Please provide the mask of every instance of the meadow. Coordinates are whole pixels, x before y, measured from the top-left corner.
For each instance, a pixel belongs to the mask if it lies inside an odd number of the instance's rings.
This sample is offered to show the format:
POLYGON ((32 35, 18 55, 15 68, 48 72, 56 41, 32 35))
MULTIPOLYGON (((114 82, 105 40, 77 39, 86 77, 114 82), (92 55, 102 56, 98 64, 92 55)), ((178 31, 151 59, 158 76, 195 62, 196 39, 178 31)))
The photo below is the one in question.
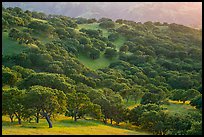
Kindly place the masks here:
MULTIPOLYGON (((88 67, 93 70, 97 70, 98 69, 107 67, 112 63, 118 60, 117 58, 112 59, 108 59, 103 56, 103 54, 100 55, 100 58, 93 60, 89 58, 84 55, 80 54, 78 57, 79 61, 87 67, 88 67)), ((75 30, 79 30, 83 28, 95 30, 100 29, 102 30, 104 38, 105 37, 109 37, 107 36, 111 33, 107 31, 109 30, 104 29, 99 27, 99 23, 94 23, 90 24, 80 24, 78 25, 78 29, 75 30)), ((116 50, 119 51, 120 47, 123 45, 126 40, 123 36, 120 35, 118 39, 112 43, 116 45, 116 50)), ((116 28, 117 28, 122 25, 119 24, 116 24, 116 28)))
POLYGON ((57 134, 64 135, 147 135, 151 133, 139 130, 130 130, 116 126, 106 125, 99 121, 93 120, 87 120, 81 119, 76 122, 75 122, 69 117, 61 116, 56 119, 58 120, 53 121, 53 128, 49 129, 45 119, 40 119, 40 123, 36 124, 33 120, 32 123, 26 122, 22 122, 22 125, 18 125, 16 121, 12 123, 10 123, 9 119, 7 116, 3 116, 2 119, 2 134, 5 135, 59 135, 57 134))
POLYGON ((17 41, 11 40, 12 39, 8 37, 8 32, 3 32, 2 37, 2 54, 5 55, 11 55, 20 53, 24 50, 28 48, 27 46, 19 44, 18 43, 17 41))
POLYGON ((102 68, 108 67, 110 64, 111 63, 117 61, 117 59, 113 59, 111 60, 106 58, 102 55, 100 55, 100 58, 93 60, 89 58, 82 54, 81 53, 78 57, 79 61, 87 67, 93 70, 96 70, 102 68))

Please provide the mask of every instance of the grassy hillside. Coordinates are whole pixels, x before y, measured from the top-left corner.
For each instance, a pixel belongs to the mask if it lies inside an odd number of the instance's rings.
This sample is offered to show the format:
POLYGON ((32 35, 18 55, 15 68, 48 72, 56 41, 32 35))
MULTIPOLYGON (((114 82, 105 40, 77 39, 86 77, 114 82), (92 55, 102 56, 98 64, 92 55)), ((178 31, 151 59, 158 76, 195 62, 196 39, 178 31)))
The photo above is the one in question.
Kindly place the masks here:
POLYGON ((102 68, 108 67, 110 64, 111 63, 117 60, 118 59, 111 59, 113 60, 108 59, 101 55, 101 57, 97 59, 93 60, 81 54, 78 56, 79 61, 87 67, 93 70, 96 70, 102 68))
MULTIPOLYGON (((179 101, 175 101, 169 100, 169 105, 162 105, 160 106, 167 109, 164 111, 167 111, 171 113, 180 113, 184 114, 192 111, 199 111, 195 109, 195 107, 190 105, 190 101, 186 101, 183 105, 183 102, 179 101)), ((133 100, 129 100, 131 101, 126 102, 126 105, 130 110, 139 105, 140 105, 140 99, 136 104, 133 100)))
MULTIPOLYGON (((102 68, 108 67, 110 64, 111 63, 117 60, 118 59, 113 59, 111 60, 107 59, 103 56, 101 55, 99 59, 93 60, 83 55, 79 55, 79 58, 78 56, 79 61, 87 67, 93 70, 96 70, 102 68)), ((78 28, 77 30, 83 29, 82 28, 95 30, 100 29, 102 30, 104 38, 105 37, 109 37, 107 36, 111 34, 107 31, 109 30, 104 29, 99 27, 99 23, 93 23, 91 24, 78 24, 78 28)), ((118 39, 112 43, 116 45, 116 50, 119 51, 120 47, 123 45, 126 40, 125 37, 124 37, 120 35, 118 39)), ((116 28, 117 28, 122 25, 117 23, 116 24, 116 28)))
MULTIPOLYGON (((24 49, 29 48, 24 45, 22 45, 18 44, 18 42, 11 40, 8 36, 8 32, 3 32, 2 39, 3 39, 2 54, 5 55, 9 55, 21 53, 24 49), (5 45, 7 46, 4 46, 5 45)), ((78 60, 87 67, 93 70, 96 70, 102 68, 108 67, 112 62, 117 61, 117 59, 112 59, 112 60, 105 58, 102 54, 99 59, 93 60, 83 55, 79 55, 78 60)), ((82 28, 91 29, 95 30, 100 29, 103 31, 103 36, 108 37, 109 33, 110 34, 106 29, 101 29, 98 25, 100 24, 98 23, 93 23, 91 24, 81 24, 77 25, 79 26, 78 30, 82 28)), ((50 42, 54 39, 58 39, 56 38, 50 38, 46 36, 37 34, 39 35, 34 35, 34 37, 38 38, 43 44, 50 42)), ((119 49, 123 44, 126 40, 123 36, 120 35, 120 36, 117 40, 113 42, 116 46, 116 48, 119 52, 119 49)), ((43 20, 32 18, 32 20, 44 22, 48 22, 45 20, 43 20)), ((19 30, 24 29, 23 27, 18 27, 19 30)), ((121 25, 116 25, 116 27, 119 27, 121 25)))
POLYGON ((124 37, 120 35, 118 39, 117 40, 113 42, 116 46, 116 48, 119 52, 120 47, 123 45, 126 40, 125 37, 124 37))
POLYGON ((2 54, 4 55, 8 55, 17 54, 23 51, 23 50, 29 48, 24 45, 21 45, 17 43, 19 42, 11 40, 12 39, 8 37, 8 32, 3 32, 2 37, 2 54))
POLYGON ((99 27, 99 23, 94 23, 90 24, 79 24, 78 27, 79 30, 82 29, 82 28, 95 30, 100 29, 102 30, 103 34, 104 37, 108 37, 108 36, 110 33, 105 29, 103 29, 99 27))
POLYGON ((84 120, 82 119, 77 122, 75 122, 69 117, 60 116, 57 120, 53 122, 54 127, 51 129, 49 129, 47 123, 45 119, 40 119, 40 123, 36 124, 33 120, 32 123, 24 122, 23 121, 22 125, 17 125, 17 121, 11 124, 8 117, 3 115, 2 120, 2 134, 5 135, 55 135, 59 134, 64 135, 91 135, 89 134, 96 135, 147 135, 151 133, 146 132, 129 130, 112 126, 106 125, 100 122, 92 120, 84 120))
POLYGON ((32 21, 39 21, 45 23, 47 23, 47 20, 38 19, 36 18, 32 18, 32 21))
POLYGON ((184 114, 191 111, 198 111, 194 108, 196 107, 194 107, 189 104, 190 102, 191 101, 187 101, 184 105, 182 102, 176 101, 171 101, 170 99, 169 103, 171 104, 167 105, 162 105, 162 106, 167 108, 168 109, 164 111, 167 111, 171 113, 180 113, 184 114))
MULTIPOLYGON (((103 33, 104 38, 105 37, 109 37, 107 36, 110 35, 110 31, 109 33, 107 29, 102 29, 104 28, 99 27, 99 23, 93 23, 91 24, 78 24, 78 29, 76 30, 79 30, 83 28, 88 29, 96 30, 101 29, 103 33)), ((122 42, 123 42, 125 41, 124 37, 120 36, 120 38, 116 41, 113 43, 119 45, 116 47, 121 46, 122 42)), ((117 28, 121 26, 121 24, 116 23, 115 29, 116 28, 117 28)))

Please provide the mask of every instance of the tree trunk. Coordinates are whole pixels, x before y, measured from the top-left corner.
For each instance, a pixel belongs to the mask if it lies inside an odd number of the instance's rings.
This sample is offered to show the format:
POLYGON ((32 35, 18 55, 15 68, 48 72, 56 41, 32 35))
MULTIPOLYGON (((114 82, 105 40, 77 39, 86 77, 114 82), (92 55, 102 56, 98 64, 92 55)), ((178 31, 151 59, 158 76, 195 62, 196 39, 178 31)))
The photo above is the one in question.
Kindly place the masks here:
POLYGON ((111 119, 111 124, 112 126, 112 121, 113 121, 111 117, 110 121, 111 119))
POLYGON ((183 100, 183 104, 185 104, 185 100, 183 100))
POLYGON ((75 110, 74 113, 74 121, 77 122, 77 110, 75 110))
POLYGON ((36 123, 39 123, 39 113, 37 113, 36 118, 36 123))
POLYGON ((49 128, 52 128, 52 124, 50 119, 48 115, 46 114, 48 113, 44 113, 44 117, 45 117, 49 125, 49 128))
POLYGON ((9 115, 11 122, 12 124, 13 122, 13 118, 14 116, 13 115, 9 115))
POLYGON ((21 118, 20 117, 16 117, 18 118, 18 124, 21 125, 21 118))
POLYGON ((107 118, 104 118, 103 120, 104 124, 107 124, 107 118))
POLYGON ((15 113, 15 117, 16 116, 18 120, 18 124, 21 125, 21 121, 20 114, 15 113))
POLYGON ((77 117, 78 116, 74 115, 74 121, 77 122, 77 117))
POLYGON ((29 118, 28 122, 31 123, 32 119, 33 118, 29 118))
POLYGON ((36 123, 39 123, 39 117, 36 118, 36 123))

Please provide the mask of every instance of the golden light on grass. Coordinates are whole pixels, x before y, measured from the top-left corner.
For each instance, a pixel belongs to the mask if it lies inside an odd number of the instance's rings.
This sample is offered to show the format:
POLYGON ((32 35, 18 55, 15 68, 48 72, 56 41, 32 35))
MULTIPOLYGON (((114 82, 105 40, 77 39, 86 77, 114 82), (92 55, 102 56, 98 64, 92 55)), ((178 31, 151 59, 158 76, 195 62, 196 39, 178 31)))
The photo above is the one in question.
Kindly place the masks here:
POLYGON ((3 116, 2 119, 2 126, 3 124, 2 133, 4 135, 126 135, 130 134, 137 135, 145 135, 149 134, 148 132, 129 130, 123 128, 126 128, 124 124, 120 127, 116 126, 105 125, 102 123, 91 121, 79 120, 78 122, 80 123, 75 123, 72 119, 71 117, 59 116, 56 119, 56 121, 53 121, 53 128, 49 129, 45 119, 40 119, 40 123, 36 124, 37 123, 33 123, 29 124, 28 122, 22 122, 22 125, 17 125, 17 121, 16 120, 14 124, 10 124, 10 120, 7 116, 3 116))
MULTIPOLYGON (((179 104, 183 104, 183 101, 179 101, 169 100, 170 103, 179 104)), ((190 104, 190 101, 185 101, 185 104, 190 104)))

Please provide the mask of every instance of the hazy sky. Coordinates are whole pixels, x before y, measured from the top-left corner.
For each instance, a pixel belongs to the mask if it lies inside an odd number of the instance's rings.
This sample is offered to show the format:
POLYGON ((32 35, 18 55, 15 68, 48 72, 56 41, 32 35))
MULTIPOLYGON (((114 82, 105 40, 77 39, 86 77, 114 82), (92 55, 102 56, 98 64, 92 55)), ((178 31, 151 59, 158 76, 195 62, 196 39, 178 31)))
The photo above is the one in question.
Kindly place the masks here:
POLYGON ((202 2, 42 2, 3 2, 4 7, 13 7, 17 6, 25 10, 38 11, 44 12, 48 14, 60 14, 72 17, 77 17, 96 18, 98 19, 102 17, 106 17, 110 18, 114 20, 120 18, 129 20, 133 20, 137 22, 142 21, 140 22, 151 21, 158 21, 162 22, 175 23, 187 25, 202 25, 202 2))

